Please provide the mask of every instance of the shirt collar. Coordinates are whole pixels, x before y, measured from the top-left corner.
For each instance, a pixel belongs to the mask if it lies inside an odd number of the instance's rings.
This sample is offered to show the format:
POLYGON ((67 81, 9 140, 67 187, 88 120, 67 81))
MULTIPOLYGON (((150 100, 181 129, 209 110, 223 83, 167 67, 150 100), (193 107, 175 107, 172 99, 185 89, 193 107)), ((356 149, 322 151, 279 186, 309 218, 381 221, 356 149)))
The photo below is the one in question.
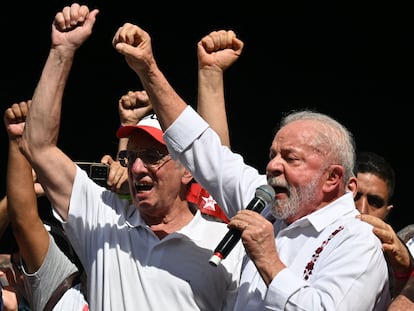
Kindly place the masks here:
POLYGON ((293 223, 296 226, 306 225, 309 223, 319 232, 328 226, 333 223, 338 219, 346 215, 355 217, 358 213, 354 203, 353 196, 352 192, 348 192, 343 195, 327 205, 320 209, 304 217, 293 223))

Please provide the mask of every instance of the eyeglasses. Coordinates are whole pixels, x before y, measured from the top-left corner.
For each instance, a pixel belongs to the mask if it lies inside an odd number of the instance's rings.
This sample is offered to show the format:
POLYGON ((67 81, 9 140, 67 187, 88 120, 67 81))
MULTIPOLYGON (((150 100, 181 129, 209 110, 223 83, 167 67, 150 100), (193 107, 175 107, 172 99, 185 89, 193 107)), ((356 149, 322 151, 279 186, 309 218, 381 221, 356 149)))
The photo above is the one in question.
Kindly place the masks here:
POLYGON ((137 158, 140 158, 144 165, 147 169, 156 170, 160 169, 166 163, 171 160, 171 156, 168 154, 162 154, 159 150, 155 149, 145 149, 140 151, 128 150, 124 150, 120 151, 118 156, 120 163, 123 167, 127 167, 135 162, 137 158))

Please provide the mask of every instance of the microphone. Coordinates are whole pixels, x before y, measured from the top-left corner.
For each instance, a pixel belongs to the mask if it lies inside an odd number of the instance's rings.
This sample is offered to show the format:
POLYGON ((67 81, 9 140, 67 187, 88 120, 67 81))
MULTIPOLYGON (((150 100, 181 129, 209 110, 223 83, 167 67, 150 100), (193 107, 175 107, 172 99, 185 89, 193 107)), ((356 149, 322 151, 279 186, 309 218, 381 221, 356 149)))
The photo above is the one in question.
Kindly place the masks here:
MULTIPOLYGON (((227 256, 237 243, 240 240, 242 232, 237 229, 231 228, 224 237, 215 249, 214 253, 210 259, 209 258, 209 263, 214 266, 218 266, 221 261, 227 256)), ((259 213, 263 210, 266 205, 271 203, 274 199, 275 193, 274 189, 266 184, 261 186, 256 189, 255 196, 250 202, 246 208, 247 210, 251 210, 259 213)))

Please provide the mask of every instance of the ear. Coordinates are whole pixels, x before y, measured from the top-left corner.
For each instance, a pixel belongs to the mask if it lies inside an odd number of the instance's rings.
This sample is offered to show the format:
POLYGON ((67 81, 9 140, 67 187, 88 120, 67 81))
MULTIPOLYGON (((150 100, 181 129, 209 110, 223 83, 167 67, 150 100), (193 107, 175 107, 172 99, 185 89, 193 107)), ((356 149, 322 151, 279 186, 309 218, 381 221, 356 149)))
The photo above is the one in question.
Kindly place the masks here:
POLYGON ((353 194, 353 196, 354 198, 357 193, 357 178, 354 176, 353 176, 349 179, 348 184, 348 188, 353 194))
POLYGON ((328 192, 331 192, 334 188, 338 188, 339 184, 343 182, 344 170, 343 166, 335 164, 331 165, 330 165, 327 171, 328 176, 325 185, 326 189, 324 189, 328 192))
POLYGON ((193 177, 191 173, 186 169, 184 169, 184 172, 182 178, 182 183, 186 185, 190 183, 193 179, 193 177))

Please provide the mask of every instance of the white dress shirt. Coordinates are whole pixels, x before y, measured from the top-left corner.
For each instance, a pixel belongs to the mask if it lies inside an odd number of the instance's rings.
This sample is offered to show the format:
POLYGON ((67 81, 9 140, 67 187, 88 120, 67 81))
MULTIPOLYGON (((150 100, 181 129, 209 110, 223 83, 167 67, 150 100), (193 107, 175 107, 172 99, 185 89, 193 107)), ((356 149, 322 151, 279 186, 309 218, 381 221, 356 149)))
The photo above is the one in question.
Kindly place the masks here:
MULTIPOLYGON (((243 264, 240 287, 235 310, 365 310, 385 310, 390 302, 390 295, 387 265, 382 250, 380 240, 372 233, 372 226, 355 218, 358 212, 355 207, 351 193, 347 193, 325 207, 286 226, 283 221, 278 220, 274 222, 275 242, 280 257, 287 267, 276 276, 267 288, 252 262, 246 257, 243 264)), ((239 209, 245 208, 254 195, 256 188, 266 183, 266 176, 259 174, 257 170, 245 164, 241 156, 232 152, 227 147, 222 146, 218 136, 195 111, 190 105, 165 132, 164 137, 172 157, 178 159, 191 171, 195 178, 215 199, 231 218, 239 209)), ((266 216, 270 214, 268 208, 262 214, 266 216)))

